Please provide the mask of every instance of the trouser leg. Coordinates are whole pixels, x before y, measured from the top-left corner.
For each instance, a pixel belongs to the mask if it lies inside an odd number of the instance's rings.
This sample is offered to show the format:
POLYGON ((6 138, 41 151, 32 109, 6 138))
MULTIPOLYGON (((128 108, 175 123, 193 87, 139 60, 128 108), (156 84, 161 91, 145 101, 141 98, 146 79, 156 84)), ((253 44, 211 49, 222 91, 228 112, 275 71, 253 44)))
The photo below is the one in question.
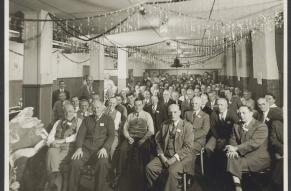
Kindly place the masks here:
POLYGON ((108 191, 112 190, 109 185, 108 180, 108 173, 110 168, 109 159, 107 158, 100 158, 98 159, 97 159, 95 167, 95 187, 95 191, 108 191))
POLYGON ((162 171, 162 164, 159 158, 157 157, 155 157, 151 162, 146 165, 146 172, 147 184, 149 188, 153 188, 152 187, 160 175, 162 171))
POLYGON ((178 180, 180 177, 178 173, 182 173, 183 171, 183 166, 181 162, 175 162, 175 163, 171 165, 168 169, 168 176, 165 187, 165 191, 177 191, 178 189, 178 180))

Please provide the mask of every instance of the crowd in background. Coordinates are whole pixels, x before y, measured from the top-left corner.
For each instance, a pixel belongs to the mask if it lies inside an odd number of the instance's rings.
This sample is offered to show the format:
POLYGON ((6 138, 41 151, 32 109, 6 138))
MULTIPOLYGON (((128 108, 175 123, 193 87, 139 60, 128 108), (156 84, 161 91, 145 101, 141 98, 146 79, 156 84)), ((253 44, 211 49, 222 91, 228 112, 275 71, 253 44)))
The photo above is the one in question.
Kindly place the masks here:
POLYGON ((63 163, 69 170, 65 177, 67 186, 61 186, 60 190, 77 190, 82 173, 81 167, 93 160, 95 169, 95 190, 108 190, 116 188, 120 190, 153 190, 158 189, 156 185, 157 179, 162 173, 161 169, 168 169, 169 174, 164 183, 164 191, 177 190, 180 186, 178 182, 180 172, 186 172, 195 178, 196 173, 195 162, 202 149, 205 151, 205 167, 206 175, 216 191, 218 186, 222 190, 227 190, 224 183, 230 177, 234 190, 242 190, 241 183, 243 172, 260 172, 269 168, 273 174, 272 183, 274 190, 282 190, 283 180, 283 114, 282 109, 276 105, 276 97, 270 93, 266 93, 264 97, 254 98, 251 91, 230 86, 214 80, 211 74, 206 72, 201 75, 183 74, 179 76, 145 72, 142 81, 129 81, 126 88, 118 90, 109 76, 106 76, 106 84, 103 92, 98 92, 94 86, 92 77, 88 76, 80 89, 80 95, 72 95, 66 90, 64 81, 59 81, 59 89, 53 92, 52 108, 53 112, 52 122, 53 126, 50 132, 49 150, 47 164, 48 171, 52 174, 50 178, 50 185, 55 185, 52 180, 56 180, 62 171, 63 163), (177 138, 178 134, 182 135, 177 138))

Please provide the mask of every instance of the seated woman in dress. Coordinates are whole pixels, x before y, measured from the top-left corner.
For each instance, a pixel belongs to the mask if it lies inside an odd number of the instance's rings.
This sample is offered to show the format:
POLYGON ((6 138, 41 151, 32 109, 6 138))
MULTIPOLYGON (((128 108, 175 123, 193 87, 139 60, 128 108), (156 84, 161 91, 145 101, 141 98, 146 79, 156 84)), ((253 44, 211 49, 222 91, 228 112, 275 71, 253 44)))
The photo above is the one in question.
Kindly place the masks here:
POLYGON ((64 107, 64 118, 60 119, 61 120, 56 121, 53 127, 48 136, 47 143, 49 147, 47 155, 47 168, 49 180, 47 189, 49 190, 53 189, 55 190, 62 191, 60 190, 66 191, 67 187, 66 183, 67 183, 66 165, 70 162, 70 158, 74 151, 74 141, 75 143, 77 133, 82 121, 80 118, 77 118, 72 104, 65 104, 64 107))

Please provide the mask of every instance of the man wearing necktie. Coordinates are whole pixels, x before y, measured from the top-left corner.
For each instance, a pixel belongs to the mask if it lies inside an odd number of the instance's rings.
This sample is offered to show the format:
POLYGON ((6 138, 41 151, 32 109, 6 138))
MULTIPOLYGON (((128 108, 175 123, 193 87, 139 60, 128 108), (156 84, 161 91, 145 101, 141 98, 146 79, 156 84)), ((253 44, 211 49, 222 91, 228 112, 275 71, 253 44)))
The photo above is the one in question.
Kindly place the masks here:
POLYGON ((206 137, 210 128, 210 124, 209 115, 201 110, 202 99, 199 97, 194 97, 192 100, 192 105, 193 111, 187 111, 185 114, 185 120, 191 123, 192 125, 194 136, 195 134, 194 139, 192 152, 193 152, 194 161, 190 163, 189 175, 190 174, 194 175, 195 170, 194 168, 195 166, 196 154, 199 153, 206 143, 206 137))
POLYGON ((159 102, 159 100, 157 96, 152 96, 151 100, 152 100, 151 108, 149 113, 151 114, 153 120, 155 131, 155 132, 159 132, 157 131, 161 129, 160 128, 162 123, 163 122, 168 119, 167 113, 165 109, 159 102))
POLYGON ((64 92, 66 96, 65 100, 66 99, 70 99, 70 95, 69 91, 65 89, 66 86, 64 81, 62 80, 60 80, 59 83, 59 89, 54 91, 53 90, 52 97, 52 107, 53 107, 55 103, 59 98, 59 94, 60 92, 64 92))
POLYGON ((94 90, 93 85, 93 78, 92 76, 88 76, 86 80, 86 85, 82 85, 80 92, 80 98, 83 99, 87 99, 87 100, 91 99, 91 95, 95 93, 96 93, 98 92, 94 90))
POLYGON ((258 113, 257 117, 257 121, 258 120, 264 123, 268 126, 269 130, 271 130, 271 126, 273 121, 277 120, 283 122, 283 114, 281 109, 279 108, 270 108, 269 104, 266 99, 266 98, 262 97, 264 98, 259 98, 257 101, 258 106, 260 110, 258 113))
POLYGON ((162 105, 164 106, 166 113, 167 111, 167 117, 168 115, 168 109, 169 105, 174 104, 174 101, 170 98, 170 94, 169 90, 165 89, 163 92, 163 96, 162 105))
POLYGON ((229 143, 225 148, 227 159, 228 157, 227 166, 227 170, 232 176, 236 191, 241 191, 242 189, 240 184, 242 176, 243 171, 257 172, 265 169, 269 167, 271 162, 270 157, 268 150, 268 128, 265 124, 254 119, 252 109, 246 106, 240 106, 239 110, 241 121, 242 123, 235 124, 233 130, 229 143))
POLYGON ((186 93, 187 95, 187 99, 182 102, 181 107, 181 115, 183 119, 185 112, 191 110, 191 100, 192 100, 194 96, 194 92, 193 89, 189 88, 190 89, 187 89, 186 93))
POLYGON ((166 191, 178 191, 178 184, 179 174, 186 170, 188 164, 193 161, 192 148, 193 148, 194 136, 192 125, 188 122, 183 120, 180 118, 181 112, 178 105, 172 103, 169 107, 170 120, 166 121, 162 124, 161 130, 156 134, 157 151, 158 155, 146 166, 146 175, 149 188, 154 190, 154 186, 156 181, 161 174, 163 169, 167 169, 168 175, 164 189, 166 191))
POLYGON ((103 103, 98 101, 92 103, 92 108, 94 115, 84 118, 77 135, 76 144, 76 150, 72 157, 70 169, 69 182, 69 191, 77 191, 79 185, 81 169, 85 164, 95 165, 95 191, 111 191, 107 178, 110 166, 109 161, 109 155, 112 144, 115 136, 114 131, 114 122, 111 117, 104 113, 105 107, 103 103))

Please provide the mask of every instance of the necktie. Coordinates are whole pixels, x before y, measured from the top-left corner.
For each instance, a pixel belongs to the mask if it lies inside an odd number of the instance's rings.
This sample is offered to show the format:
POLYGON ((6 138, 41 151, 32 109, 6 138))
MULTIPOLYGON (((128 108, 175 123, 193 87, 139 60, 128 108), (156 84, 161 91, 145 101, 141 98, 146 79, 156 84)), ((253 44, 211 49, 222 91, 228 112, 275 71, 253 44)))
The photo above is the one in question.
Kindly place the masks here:
POLYGON ((224 121, 223 113, 221 113, 220 116, 220 120, 223 121, 224 121))
POLYGON ((156 108, 154 104, 152 107, 153 112, 157 111, 156 110, 156 108))
POLYGON ((247 126, 245 122, 242 126, 243 131, 246 132, 249 130, 246 128, 247 126))

